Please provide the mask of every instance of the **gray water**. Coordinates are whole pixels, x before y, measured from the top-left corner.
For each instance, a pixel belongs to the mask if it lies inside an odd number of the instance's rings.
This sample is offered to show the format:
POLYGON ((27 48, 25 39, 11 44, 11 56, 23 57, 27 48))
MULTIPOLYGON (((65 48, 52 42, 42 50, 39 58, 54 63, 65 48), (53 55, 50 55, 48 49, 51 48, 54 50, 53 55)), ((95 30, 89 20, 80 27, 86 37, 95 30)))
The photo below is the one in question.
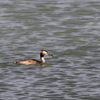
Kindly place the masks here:
POLYGON ((100 0, 1 0, 0 3, 0 100, 100 100, 100 0), (34 58, 39 59, 39 54, 41 49, 45 49, 54 55, 54 59, 48 56, 45 56, 46 64, 42 66, 40 64, 34 65, 22 65, 11 63, 15 61, 26 59, 30 59, 34 58))

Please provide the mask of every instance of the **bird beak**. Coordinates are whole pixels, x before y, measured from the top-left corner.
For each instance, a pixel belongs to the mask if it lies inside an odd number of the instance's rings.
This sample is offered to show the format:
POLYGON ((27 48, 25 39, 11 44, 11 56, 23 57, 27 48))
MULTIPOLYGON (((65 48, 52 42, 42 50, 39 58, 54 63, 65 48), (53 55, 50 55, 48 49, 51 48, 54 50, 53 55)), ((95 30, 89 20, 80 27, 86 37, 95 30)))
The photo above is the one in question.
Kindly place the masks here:
POLYGON ((48 55, 53 57, 53 55, 49 53, 48 54, 48 55))

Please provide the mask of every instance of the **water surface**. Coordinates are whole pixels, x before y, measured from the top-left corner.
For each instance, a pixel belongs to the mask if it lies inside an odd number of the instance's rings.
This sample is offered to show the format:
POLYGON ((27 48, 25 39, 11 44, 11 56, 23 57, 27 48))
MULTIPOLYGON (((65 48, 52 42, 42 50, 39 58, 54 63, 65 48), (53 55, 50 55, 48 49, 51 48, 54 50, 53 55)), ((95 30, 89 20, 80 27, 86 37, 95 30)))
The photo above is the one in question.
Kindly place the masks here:
POLYGON ((98 0, 39 0, 6 0, 4 1, 0 1, 0 42, 0 100, 59 100, 100 100, 100 53, 99 55, 100 49, 100 1, 98 0), (43 67, 39 64, 35 65, 28 65, 30 66, 14 64, 12 62, 17 60, 30 59, 34 58, 39 59, 39 54, 42 49, 47 49, 50 53, 54 54, 54 58, 49 57, 45 56, 47 62, 43 67))

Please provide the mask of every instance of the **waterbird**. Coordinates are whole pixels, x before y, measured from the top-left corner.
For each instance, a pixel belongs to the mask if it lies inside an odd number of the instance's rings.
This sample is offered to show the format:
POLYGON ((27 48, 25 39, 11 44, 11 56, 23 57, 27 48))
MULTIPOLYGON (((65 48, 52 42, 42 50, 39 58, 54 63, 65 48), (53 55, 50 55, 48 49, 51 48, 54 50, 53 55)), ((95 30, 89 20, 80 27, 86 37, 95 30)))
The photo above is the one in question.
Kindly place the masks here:
POLYGON ((41 50, 40 55, 40 61, 35 59, 30 59, 18 61, 14 62, 15 63, 28 65, 41 63, 42 64, 46 63, 45 62, 44 55, 48 55, 53 57, 53 55, 49 53, 49 52, 45 50, 41 50))

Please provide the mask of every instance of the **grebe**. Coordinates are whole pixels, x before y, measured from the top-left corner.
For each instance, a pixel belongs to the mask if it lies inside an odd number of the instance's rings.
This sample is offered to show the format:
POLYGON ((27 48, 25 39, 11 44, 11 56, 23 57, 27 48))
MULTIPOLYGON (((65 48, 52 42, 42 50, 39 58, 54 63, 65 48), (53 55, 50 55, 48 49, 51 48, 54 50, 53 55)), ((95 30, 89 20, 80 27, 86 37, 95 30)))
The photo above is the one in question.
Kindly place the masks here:
POLYGON ((45 50, 41 50, 40 55, 40 61, 39 61, 35 59, 31 59, 23 60, 17 62, 13 62, 15 63, 28 65, 32 64, 45 63, 44 55, 48 55, 53 57, 53 55, 49 53, 45 50))

